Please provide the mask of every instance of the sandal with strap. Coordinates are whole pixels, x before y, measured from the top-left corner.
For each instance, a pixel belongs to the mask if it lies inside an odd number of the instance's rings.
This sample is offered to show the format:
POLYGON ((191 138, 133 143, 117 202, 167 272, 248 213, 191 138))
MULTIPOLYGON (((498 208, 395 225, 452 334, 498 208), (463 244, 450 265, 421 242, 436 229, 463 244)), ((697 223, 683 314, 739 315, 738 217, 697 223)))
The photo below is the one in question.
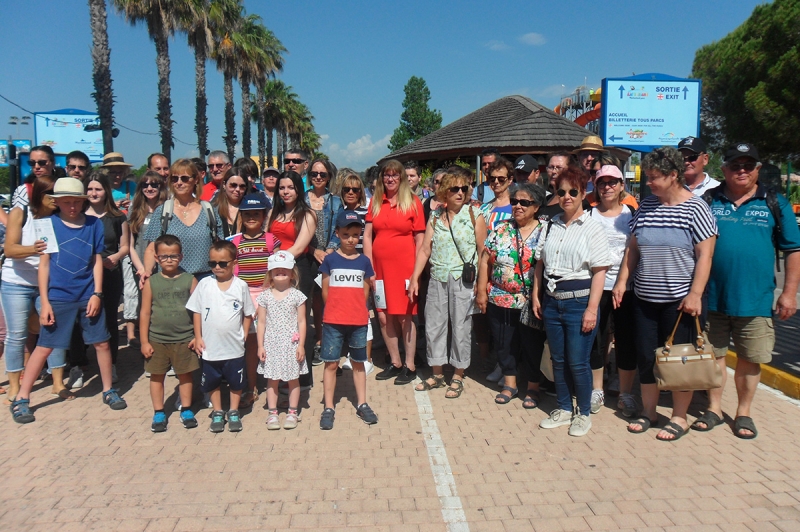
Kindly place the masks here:
POLYGON ((35 417, 32 413, 29 406, 30 402, 29 399, 17 399, 12 402, 10 409, 15 423, 25 424, 30 423, 35 421, 35 417))
POLYGON ((528 409, 537 409, 540 399, 539 391, 530 389, 527 390, 525 398, 523 400, 523 408, 528 409))
POLYGON ((429 378, 419 384, 415 387, 415 391, 428 391, 432 389, 441 388, 446 386, 444 379, 444 375, 433 375, 429 378), (431 380, 434 381, 432 385, 430 382, 431 380))
POLYGON ((270 430, 278 430, 281 428, 279 415, 278 414, 278 410, 270 410, 268 417, 266 421, 267 429, 270 430))
POLYGON ((702 432, 710 431, 717 426, 723 424, 724 422, 715 412, 708 410, 695 420, 690 427, 691 429, 702 432), (705 427, 698 426, 698 423, 702 423, 705 427))
POLYGON ((464 389, 464 385, 462 379, 453 378, 450 385, 447 390, 444 396, 448 399, 455 399, 459 398, 462 393, 464 389))
POLYGON ((120 397, 117 390, 112 388, 102 393, 102 397, 103 403, 109 406, 113 410, 121 410, 127 408, 127 404, 125 400, 120 397))
POLYGON ((518 393, 518 389, 507 386, 503 386, 502 391, 507 391, 511 392, 511 395, 506 395, 502 393, 497 394, 495 398, 495 403, 500 404, 508 404, 518 393))

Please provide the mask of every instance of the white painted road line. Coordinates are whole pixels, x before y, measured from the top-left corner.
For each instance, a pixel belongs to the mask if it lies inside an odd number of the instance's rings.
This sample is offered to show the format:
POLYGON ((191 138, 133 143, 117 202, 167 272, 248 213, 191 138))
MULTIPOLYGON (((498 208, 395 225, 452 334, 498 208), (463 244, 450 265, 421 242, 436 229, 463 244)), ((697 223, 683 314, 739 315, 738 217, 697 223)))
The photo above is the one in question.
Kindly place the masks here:
POLYGON ((416 401, 424 439, 440 503, 442 515, 447 527, 448 532, 469 532, 469 528, 460 498, 457 492, 455 482, 443 442, 433 412, 428 392, 413 392, 416 401))

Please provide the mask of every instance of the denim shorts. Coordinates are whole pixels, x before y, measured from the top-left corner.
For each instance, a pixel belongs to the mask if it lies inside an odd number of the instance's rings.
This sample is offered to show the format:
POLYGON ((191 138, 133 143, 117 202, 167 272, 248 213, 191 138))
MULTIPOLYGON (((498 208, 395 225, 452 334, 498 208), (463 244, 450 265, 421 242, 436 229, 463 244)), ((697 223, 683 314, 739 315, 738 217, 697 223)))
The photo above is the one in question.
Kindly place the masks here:
POLYGON ((55 321, 52 326, 41 326, 37 345, 42 347, 68 349, 70 348, 73 328, 77 318, 79 321, 83 338, 85 344, 90 345, 108 341, 110 337, 105 321, 105 313, 101 304, 99 308, 100 312, 96 316, 90 317, 86 316, 86 309, 88 300, 78 302, 50 301, 55 321))
POLYGON ((201 392, 208 393, 219 388, 223 379, 227 382, 231 391, 242 391, 245 387, 245 380, 244 376, 245 366, 245 356, 230 359, 213 361, 202 360, 201 392))
POLYGON ((351 360, 355 362, 367 362, 366 346, 367 342, 367 325, 360 326, 350 325, 340 325, 323 323, 323 331, 322 348, 320 358, 326 362, 338 362, 342 353, 342 349, 346 341, 348 346, 351 360))

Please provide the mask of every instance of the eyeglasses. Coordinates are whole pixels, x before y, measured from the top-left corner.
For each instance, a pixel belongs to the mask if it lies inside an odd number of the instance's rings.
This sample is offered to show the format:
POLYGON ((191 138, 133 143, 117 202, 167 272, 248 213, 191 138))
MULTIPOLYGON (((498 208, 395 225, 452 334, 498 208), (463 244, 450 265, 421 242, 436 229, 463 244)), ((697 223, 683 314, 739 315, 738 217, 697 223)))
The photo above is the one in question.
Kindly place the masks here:
POLYGON ((316 178, 327 179, 329 175, 327 172, 321 172, 311 171, 313 172, 309 172, 309 174, 310 178, 314 179, 316 178))
POLYGON ((210 163, 207 165, 209 169, 224 168, 228 163, 220 163, 210 164, 210 163))
POLYGON ((285 163, 283 164, 290 164, 299 165, 305 162, 305 160, 301 158, 284 158, 283 162, 285 163))
POLYGON ((734 172, 738 172, 742 169, 746 170, 747 172, 751 172, 757 167, 757 163, 753 162, 749 162, 747 163, 730 163, 726 165, 730 170, 734 172))
POLYGON ((247 185, 245 184, 229 183, 227 184, 228 188, 235 189, 245 190, 247 189, 247 185))
POLYGON ((697 153, 689 155, 687 155, 683 156, 684 163, 685 162, 694 162, 699 158, 701 154, 697 153))
POLYGON ((84 171, 88 168, 87 167, 86 165, 67 165, 67 167, 66 167, 68 171, 79 170, 84 171))
POLYGON ((614 187, 621 182, 617 179, 612 179, 614 180, 602 180, 595 182, 596 188, 607 187, 614 187))
POLYGON ((505 176, 490 176, 488 180, 491 182, 496 181, 500 184, 502 184, 506 182, 509 178, 505 176))
POLYGON ((465 194, 469 191, 469 186, 453 186, 448 189, 450 193, 455 194, 457 194, 459 191, 465 194))
POLYGON ((51 161, 47 160, 36 160, 30 159, 28 164, 32 167, 38 166, 43 167, 47 166, 47 164, 51 161))
POLYGON ((169 180, 173 183, 177 183, 179 179, 182 183, 187 183, 191 181, 195 177, 191 176, 184 175, 182 176, 171 176, 169 180))
POLYGON ((178 261, 181 259, 181 255, 175 254, 171 254, 167 255, 158 255, 157 257, 159 261, 163 262, 174 261, 178 261))
POLYGON ((546 169, 550 171, 558 171, 563 170, 566 168, 563 166, 556 166, 551 165, 546 167, 546 169))
POLYGON ((342 192, 346 194, 348 193, 352 193, 356 194, 360 192, 362 190, 361 187, 342 187, 342 192))
POLYGON ((227 268, 232 262, 233 261, 208 261, 208 266, 213 269, 214 268, 219 267, 223 269, 227 268))
POLYGON ((520 205, 527 208, 533 206, 537 205, 537 203, 533 200, 529 200, 512 198, 509 201, 512 206, 520 205))
POLYGON ((557 192, 557 196, 564 198, 568 192, 570 196, 574 198, 578 196, 580 192, 576 189, 571 189, 567 191, 563 189, 558 189, 557 192))
POLYGON ((143 189, 150 188, 158 189, 160 188, 160 184, 156 182, 145 182, 142 187, 143 189))
POLYGON ((385 174, 383 177, 384 180, 399 180, 400 177, 399 174, 385 174))

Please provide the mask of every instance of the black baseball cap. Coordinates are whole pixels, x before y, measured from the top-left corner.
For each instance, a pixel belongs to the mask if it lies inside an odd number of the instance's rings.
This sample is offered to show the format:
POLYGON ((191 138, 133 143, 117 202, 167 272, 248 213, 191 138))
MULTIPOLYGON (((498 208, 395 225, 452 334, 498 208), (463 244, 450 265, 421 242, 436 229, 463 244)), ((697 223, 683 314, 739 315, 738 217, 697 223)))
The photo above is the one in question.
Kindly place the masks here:
POLYGON ((725 163, 740 157, 745 157, 752 158, 754 161, 759 162, 759 157, 757 149, 754 145, 744 142, 733 144, 726 152, 724 158, 725 163))
POLYGON ((685 138, 684 138, 679 142, 678 147, 679 150, 684 149, 691 151, 695 153, 707 153, 707 148, 705 143, 702 139, 695 137, 690 136, 685 138))
POLYGON ((523 155, 515 161, 515 170, 522 173, 529 174, 539 168, 538 162, 536 158, 530 155, 523 155))

